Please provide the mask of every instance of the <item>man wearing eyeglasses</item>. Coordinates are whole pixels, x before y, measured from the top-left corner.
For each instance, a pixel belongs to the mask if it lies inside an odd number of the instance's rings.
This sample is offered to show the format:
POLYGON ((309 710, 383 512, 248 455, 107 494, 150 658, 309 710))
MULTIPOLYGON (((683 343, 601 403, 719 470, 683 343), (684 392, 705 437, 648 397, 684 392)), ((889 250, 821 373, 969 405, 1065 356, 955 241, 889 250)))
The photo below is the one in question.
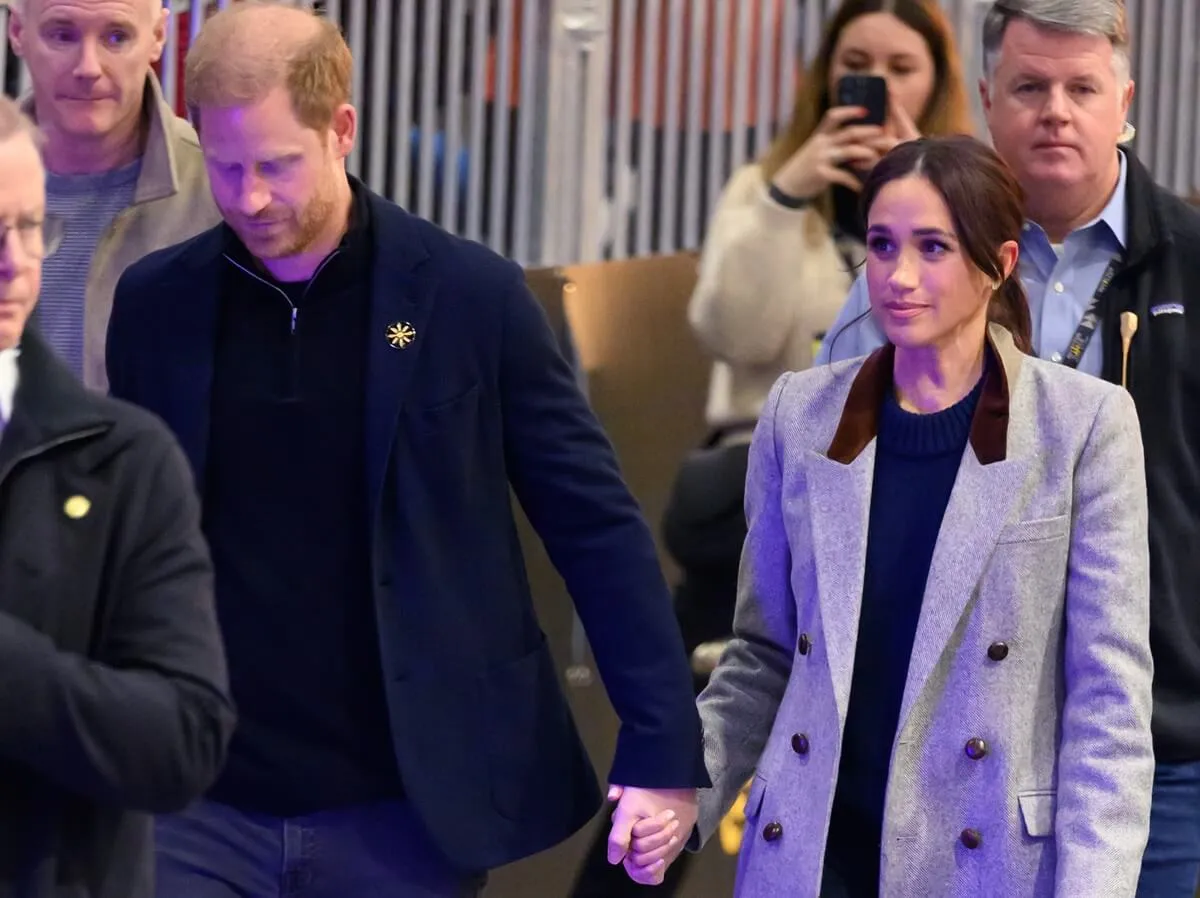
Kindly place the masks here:
POLYGON ((182 810, 207 789, 219 771, 235 721, 214 607, 212 573, 188 464, 163 423, 137 408, 85 389, 27 322, 37 302, 47 245, 44 175, 33 125, 10 99, 0 96, 0 896, 27 898, 149 898, 153 891, 152 814, 182 810))
POLYGON ((184 241, 219 222, 194 131, 186 121, 177 117, 163 96, 151 66, 163 56, 168 15, 161 0, 13 0, 9 26, 11 44, 28 69, 33 90, 23 105, 45 136, 48 208, 61 227, 52 236, 62 239, 58 251, 46 260, 36 325, 63 360, 90 387, 107 390, 104 354, 106 333, 115 284, 126 267, 152 251, 184 241))

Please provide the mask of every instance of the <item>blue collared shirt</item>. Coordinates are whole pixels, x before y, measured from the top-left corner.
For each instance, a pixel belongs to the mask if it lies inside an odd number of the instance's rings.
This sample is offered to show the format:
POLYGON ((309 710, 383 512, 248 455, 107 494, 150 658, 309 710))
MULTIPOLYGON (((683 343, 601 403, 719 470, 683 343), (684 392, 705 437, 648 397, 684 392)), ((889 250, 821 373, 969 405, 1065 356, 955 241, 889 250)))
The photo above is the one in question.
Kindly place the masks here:
MULTIPOLYGON (((1041 226, 1027 221, 1022 232, 1019 271, 1029 299, 1034 352, 1042 358, 1059 362, 1081 320, 1110 261, 1124 251, 1127 227, 1125 193, 1128 161, 1121 152, 1119 181, 1109 202, 1095 219, 1070 233, 1059 249, 1053 247, 1041 226)), ((871 315, 865 278, 861 273, 821 347, 816 365, 868 354, 886 341, 871 315)), ((1078 369, 1097 376, 1101 375, 1103 358, 1102 340, 1097 333, 1082 358, 1078 369)))

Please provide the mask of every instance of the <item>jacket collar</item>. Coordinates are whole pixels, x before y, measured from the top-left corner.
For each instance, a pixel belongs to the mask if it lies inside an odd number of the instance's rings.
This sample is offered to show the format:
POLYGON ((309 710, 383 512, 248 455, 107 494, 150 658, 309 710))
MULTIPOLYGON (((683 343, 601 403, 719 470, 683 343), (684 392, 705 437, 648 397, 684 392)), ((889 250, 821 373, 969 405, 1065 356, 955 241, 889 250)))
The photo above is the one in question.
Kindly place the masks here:
MULTIPOLYGON (((176 129, 180 127, 191 128, 185 123, 181 123, 164 97, 157 77, 152 73, 148 76, 144 92, 142 113, 145 138, 141 167, 134 193, 134 205, 172 196, 179 191, 179 183, 175 151, 177 136, 176 129)), ((22 98, 21 105, 24 112, 36 121, 36 111, 33 94, 29 93, 22 98)))
MULTIPOLYGON (((988 327, 987 344, 988 358, 984 374, 985 382, 972 422, 969 441, 980 463, 986 465, 1006 459, 1011 384, 1015 383, 1024 356, 1016 347, 1009 332, 1000 326, 993 324, 988 327)), ((894 345, 887 343, 864 360, 851 386, 838 427, 826 455, 829 459, 850 465, 878 434, 880 414, 887 392, 891 390, 895 350, 894 345)))
POLYGON ((116 423, 105 407, 108 401, 88 391, 57 358, 35 329, 29 327, 23 336, 17 363, 19 375, 11 419, 6 426, 0 445, 0 471, 15 458, 36 447, 88 431, 106 429, 116 423))
POLYGON ((1131 151, 1122 148, 1127 167, 1125 201, 1127 266, 1136 266, 1163 245, 1171 242, 1171 233, 1164 225, 1159 198, 1159 189, 1150 172, 1131 151))
MULTIPOLYGON (((414 217, 400 207, 377 194, 352 175, 348 175, 354 193, 356 207, 363 211, 363 221, 369 228, 373 267, 381 272, 404 273, 413 270, 428 257, 428 251, 414 217)), ((216 263, 228 248, 231 233, 223 222, 181 245, 179 259, 194 271, 202 270, 216 263)), ((388 280, 382 279, 378 283, 387 284, 388 280)))

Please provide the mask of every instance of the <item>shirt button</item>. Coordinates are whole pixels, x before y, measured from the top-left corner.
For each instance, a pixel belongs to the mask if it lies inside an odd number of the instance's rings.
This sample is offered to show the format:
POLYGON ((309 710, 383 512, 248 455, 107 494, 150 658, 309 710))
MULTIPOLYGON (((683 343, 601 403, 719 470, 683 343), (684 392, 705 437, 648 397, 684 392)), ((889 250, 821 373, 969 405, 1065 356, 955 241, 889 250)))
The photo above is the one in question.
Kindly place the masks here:
POLYGON ((1061 281, 1054 283, 1054 289, 1056 293, 1063 293, 1065 289, 1064 285, 1061 281))

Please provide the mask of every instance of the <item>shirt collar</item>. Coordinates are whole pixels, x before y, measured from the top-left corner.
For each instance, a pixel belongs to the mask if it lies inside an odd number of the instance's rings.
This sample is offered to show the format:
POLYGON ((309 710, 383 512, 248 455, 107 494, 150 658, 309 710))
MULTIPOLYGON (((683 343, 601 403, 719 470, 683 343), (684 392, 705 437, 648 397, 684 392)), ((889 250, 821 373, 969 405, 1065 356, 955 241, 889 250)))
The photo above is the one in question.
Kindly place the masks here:
POLYGON ((1108 203, 1096 219, 1105 223, 1122 248, 1127 249, 1126 193, 1127 173, 1127 160, 1124 152, 1118 150, 1119 162, 1119 175, 1116 187, 1108 203))
POLYGON ((20 352, 19 348, 11 348, 6 350, 0 350, 0 425, 7 423, 11 419, 15 395, 19 377, 19 371, 17 361, 20 352))
MULTIPOLYGON (((1096 217, 1076 229, 1073 233, 1083 232, 1103 223, 1122 249, 1127 249, 1126 189, 1128 166, 1126 154, 1118 149, 1119 165, 1119 177, 1114 191, 1107 204, 1096 217)), ((1026 231, 1034 231, 1044 236, 1044 232, 1039 225, 1032 221, 1026 221, 1026 231)))

